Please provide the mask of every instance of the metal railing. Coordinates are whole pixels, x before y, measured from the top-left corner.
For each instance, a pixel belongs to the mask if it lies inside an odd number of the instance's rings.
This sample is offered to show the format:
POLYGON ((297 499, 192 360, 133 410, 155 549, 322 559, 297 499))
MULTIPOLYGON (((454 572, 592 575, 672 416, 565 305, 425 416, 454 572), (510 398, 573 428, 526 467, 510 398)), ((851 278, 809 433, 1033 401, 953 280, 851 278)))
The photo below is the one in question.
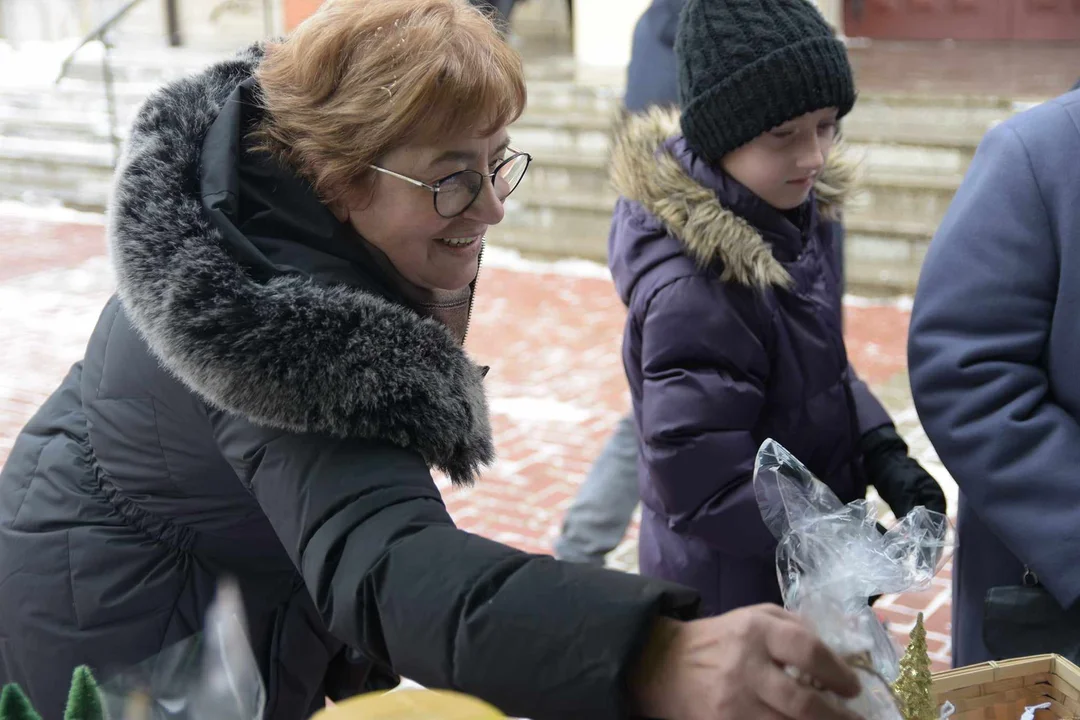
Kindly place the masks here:
POLYGON ((59 84, 68 74, 78 52, 88 44, 97 40, 101 42, 104 49, 102 60, 102 75, 106 100, 108 123, 108 129, 113 151, 113 164, 115 165, 119 159, 121 148, 121 141, 118 130, 118 117, 111 60, 111 53, 114 47, 109 35, 111 29, 144 0, 130 0, 102 22, 82 39, 63 61, 54 84, 59 84))

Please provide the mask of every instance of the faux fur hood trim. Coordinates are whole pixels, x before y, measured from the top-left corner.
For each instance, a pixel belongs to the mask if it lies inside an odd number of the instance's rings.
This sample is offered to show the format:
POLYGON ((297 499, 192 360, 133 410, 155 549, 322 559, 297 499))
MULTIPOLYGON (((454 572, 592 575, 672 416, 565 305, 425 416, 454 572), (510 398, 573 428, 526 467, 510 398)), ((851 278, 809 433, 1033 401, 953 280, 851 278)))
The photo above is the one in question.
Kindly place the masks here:
POLYGON ((165 367, 212 406, 247 417, 255 423, 292 432, 386 441, 419 452, 429 465, 445 471, 455 484, 470 483, 494 456, 482 370, 471 362, 442 325, 354 286, 320 284, 308 277, 280 276, 257 282, 231 255, 223 235, 204 208, 200 194, 200 160, 204 138, 229 94, 253 73, 263 54, 257 45, 226 61, 156 91, 140 109, 115 177, 107 233, 121 301, 130 320, 165 367))
MULTIPOLYGON (((611 161, 611 180, 617 192, 628 199, 639 203, 662 222, 671 234, 677 238, 701 268, 718 261, 723 265, 721 279, 753 287, 790 286, 792 281, 788 272, 774 256, 767 242, 751 224, 721 204, 714 190, 704 186, 691 177, 664 146, 665 142, 680 132, 678 111, 656 108, 647 112, 626 117, 616 132, 611 161)), ((826 219, 837 219, 855 184, 857 167, 845 158, 843 148, 837 145, 833 150, 814 187, 819 214, 826 219)))

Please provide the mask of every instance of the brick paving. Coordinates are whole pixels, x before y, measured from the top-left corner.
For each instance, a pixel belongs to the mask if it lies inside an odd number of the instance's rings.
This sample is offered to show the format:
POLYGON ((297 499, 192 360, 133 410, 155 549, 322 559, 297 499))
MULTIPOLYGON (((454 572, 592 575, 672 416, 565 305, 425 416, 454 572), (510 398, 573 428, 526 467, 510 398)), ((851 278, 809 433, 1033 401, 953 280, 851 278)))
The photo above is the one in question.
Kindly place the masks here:
MULTIPOLYGON (((442 482, 449 509, 461 527, 533 552, 549 553, 563 513, 611 428, 630 404, 619 356, 623 309, 603 268, 582 262, 534 264, 493 248, 486 255, 468 347, 478 362, 492 366, 487 380, 499 459, 474 489, 452 489, 442 482)), ((0 332, 4 333, 0 361, 0 464, 7 456, 16 433, 82 352, 104 301, 113 290, 99 218, 50 220, 49 215, 0 204, 0 332)), ((916 454, 955 497, 955 490, 920 430, 908 395, 904 361, 908 311, 903 303, 883 305, 854 301, 848 303, 846 322, 850 356, 859 373, 878 390, 916 454)), ((927 592, 883 598, 878 608, 899 638, 904 638, 918 610, 927 613, 928 642, 936 669, 948 666, 950 595, 948 567, 927 592)), ((624 543, 613 555, 609 564, 632 572, 636 566, 636 521, 624 543)))

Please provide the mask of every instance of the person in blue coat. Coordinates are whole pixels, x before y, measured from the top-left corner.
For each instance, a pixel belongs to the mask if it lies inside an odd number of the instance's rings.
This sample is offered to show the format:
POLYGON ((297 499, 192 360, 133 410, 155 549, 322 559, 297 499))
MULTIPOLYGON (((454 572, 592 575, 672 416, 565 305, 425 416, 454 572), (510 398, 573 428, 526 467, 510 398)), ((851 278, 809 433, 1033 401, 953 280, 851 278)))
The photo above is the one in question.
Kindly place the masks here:
MULTIPOLYGON (((628 413, 619 420, 583 482, 564 517, 560 533, 554 544, 555 557, 565 561, 603 565, 607 556, 622 542, 639 502, 637 433, 632 415, 628 413)), ((678 77, 674 45, 679 15, 687 0, 654 0, 635 24, 622 107, 626 114, 638 114, 655 107, 677 107, 678 77)))
POLYGON ((994 659, 983 641, 985 597, 992 587, 1021 585, 1027 568, 1064 609, 1080 601, 1080 377, 1080 325, 1076 319, 1080 303, 1080 264, 1080 91, 1074 91, 1003 122, 987 134, 928 251, 915 299, 909 343, 910 376, 916 406, 928 436, 960 487, 958 548, 954 566, 953 659, 958 666, 994 659))

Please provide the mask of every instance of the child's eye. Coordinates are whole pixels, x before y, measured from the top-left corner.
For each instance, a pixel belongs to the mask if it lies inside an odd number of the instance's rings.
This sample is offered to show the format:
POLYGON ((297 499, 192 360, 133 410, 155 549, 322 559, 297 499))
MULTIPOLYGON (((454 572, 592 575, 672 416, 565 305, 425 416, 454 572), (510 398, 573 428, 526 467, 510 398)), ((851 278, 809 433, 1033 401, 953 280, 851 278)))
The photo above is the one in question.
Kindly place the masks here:
POLYGON ((775 130, 770 132, 772 136, 778 139, 785 139, 791 137, 795 132, 791 130, 775 130))
POLYGON ((819 127, 819 132, 823 134, 831 134, 835 132, 837 128, 837 122, 833 121, 834 122, 830 122, 822 123, 819 127))

